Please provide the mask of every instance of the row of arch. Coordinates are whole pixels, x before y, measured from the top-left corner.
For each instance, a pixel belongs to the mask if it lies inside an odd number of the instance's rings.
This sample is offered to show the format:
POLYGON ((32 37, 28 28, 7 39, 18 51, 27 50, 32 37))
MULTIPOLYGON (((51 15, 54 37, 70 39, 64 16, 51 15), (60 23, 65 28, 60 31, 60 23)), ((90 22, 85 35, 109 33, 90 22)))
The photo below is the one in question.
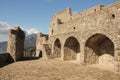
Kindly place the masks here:
MULTIPOLYGON (((84 62, 87 64, 104 63, 102 62, 111 63, 114 56, 114 45, 112 41, 113 40, 111 40, 106 36, 102 34, 96 34, 87 39, 86 43, 85 41, 84 57, 84 62)), ((72 37, 67 38, 64 45, 64 60, 76 60, 77 58, 77 54, 79 53, 80 55, 80 43, 75 37, 71 36, 72 37)), ((61 58, 61 43, 59 39, 57 38, 54 43, 54 49, 53 56, 56 58, 61 58)))

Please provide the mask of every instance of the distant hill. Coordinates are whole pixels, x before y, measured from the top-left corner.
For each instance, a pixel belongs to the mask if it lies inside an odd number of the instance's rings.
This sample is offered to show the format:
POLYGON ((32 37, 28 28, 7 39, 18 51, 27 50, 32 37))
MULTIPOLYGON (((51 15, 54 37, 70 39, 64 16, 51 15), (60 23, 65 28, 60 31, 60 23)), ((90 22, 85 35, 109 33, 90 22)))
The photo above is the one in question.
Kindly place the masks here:
MULTIPOLYGON (((29 49, 27 48, 31 47, 35 48, 36 42, 36 36, 37 38, 36 34, 33 34, 26 36, 25 41, 25 49, 29 49)), ((0 42, 0 51, 5 51, 6 53, 7 47, 7 41, 2 41, 4 42, 0 42)))
POLYGON ((0 51, 2 52, 6 52, 7 48, 7 41, 2 41, 4 42, 0 42, 0 51))
POLYGON ((25 48, 26 54, 29 54, 27 55, 26 56, 26 57, 30 56, 35 52, 36 46, 36 39, 37 35, 36 34, 32 34, 27 36, 26 35, 25 42, 25 48))
POLYGON ((36 44, 36 39, 37 35, 36 34, 33 34, 26 36, 25 41, 25 48, 31 46, 35 46, 36 44))

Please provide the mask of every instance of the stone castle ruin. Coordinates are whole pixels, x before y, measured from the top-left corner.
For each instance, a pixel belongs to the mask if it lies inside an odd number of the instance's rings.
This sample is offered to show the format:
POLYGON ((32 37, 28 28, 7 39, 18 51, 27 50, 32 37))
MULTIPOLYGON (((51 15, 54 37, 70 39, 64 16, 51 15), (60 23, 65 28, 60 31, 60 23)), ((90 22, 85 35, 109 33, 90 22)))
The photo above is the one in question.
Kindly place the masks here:
POLYGON ((101 5, 99 5, 95 7, 89 9, 78 13, 76 14, 72 14, 72 12, 70 8, 68 8, 55 14, 51 20, 50 26, 49 33, 48 35, 42 34, 43 33, 38 34, 37 38, 36 49, 36 56, 40 55, 41 53, 43 57, 48 58, 59 58, 64 61, 69 61, 74 60, 80 63, 83 63, 87 65, 92 64, 103 64, 112 66, 116 64, 119 65, 120 57, 120 14, 120 2, 118 2, 107 6, 101 5))
POLYGON ((23 60, 24 54, 24 46, 25 34, 21 29, 20 27, 15 27, 14 29, 10 29, 9 33, 8 44, 7 48, 7 52, 10 53, 10 54, 14 60, 15 61, 23 60))
MULTIPOLYGON (((72 14, 72 12, 70 8, 68 8, 62 11, 55 14, 51 20, 49 32, 48 36, 47 34, 44 34, 40 33, 37 35, 36 48, 36 56, 40 56, 44 58, 50 59, 59 58, 63 61, 74 61, 79 63, 82 64, 90 65, 91 64, 104 64, 108 66, 114 66, 115 70, 115 71, 120 72, 120 2, 118 2, 107 6, 101 5, 99 5, 95 7, 89 9, 78 13, 76 14, 72 14)), ((23 59, 24 43, 25 35, 23 31, 18 27, 17 27, 14 29, 10 30, 7 50, 11 55, 15 61, 23 59)))
POLYGON ((0 54, 0 67, 2 67, 9 64, 14 62, 17 61, 24 60, 24 46, 25 34, 23 30, 18 26, 18 27, 13 28, 15 29, 10 29, 9 31, 9 35, 7 48, 7 52, 5 53, 0 54))

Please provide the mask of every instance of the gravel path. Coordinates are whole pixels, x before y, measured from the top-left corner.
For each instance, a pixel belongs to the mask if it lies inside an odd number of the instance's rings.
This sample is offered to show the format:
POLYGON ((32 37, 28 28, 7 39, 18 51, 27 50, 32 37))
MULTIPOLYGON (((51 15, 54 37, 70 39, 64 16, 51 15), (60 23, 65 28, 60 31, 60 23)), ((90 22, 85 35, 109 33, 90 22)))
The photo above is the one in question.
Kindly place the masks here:
POLYGON ((120 74, 116 74, 112 72, 99 69, 89 67, 85 66, 81 66, 80 64, 69 62, 62 62, 61 60, 55 59, 47 59, 49 60, 43 59, 38 59, 40 60, 23 61, 14 63, 9 65, 2 68, 0 68, 0 80, 120 80, 120 74))

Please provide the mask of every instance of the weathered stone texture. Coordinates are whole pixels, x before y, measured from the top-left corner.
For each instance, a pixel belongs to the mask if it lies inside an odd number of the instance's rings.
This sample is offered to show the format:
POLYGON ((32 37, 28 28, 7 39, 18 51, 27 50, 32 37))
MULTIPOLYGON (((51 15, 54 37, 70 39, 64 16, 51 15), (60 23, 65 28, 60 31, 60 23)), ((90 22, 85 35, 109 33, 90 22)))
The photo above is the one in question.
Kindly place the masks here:
POLYGON ((59 39, 57 39, 54 44, 54 49, 53 56, 59 58, 61 57, 61 45, 59 39))
POLYGON ((43 57, 49 59, 53 58, 53 55, 51 53, 51 44, 44 44, 43 47, 43 54, 44 52, 43 57))
POLYGON ((77 53, 81 52, 80 51, 80 46, 78 42, 74 37, 71 37, 67 39, 64 46, 64 60, 76 60, 77 58, 77 53))
POLYGON ((38 57, 39 55, 39 58, 41 54, 41 57, 45 55, 43 54, 45 51, 43 44, 47 44, 48 36, 48 35, 40 33, 37 34, 36 47, 36 56, 38 57))
MULTIPOLYGON (((120 13, 120 2, 117 2, 108 6, 99 5, 97 6, 76 14, 72 14, 72 12, 70 8, 68 8, 54 15, 51 21, 49 35, 49 39, 47 40, 47 44, 51 44, 51 54, 55 57, 57 58, 61 56, 61 59, 64 60, 76 60, 80 62, 80 63, 91 64, 104 64, 108 63, 110 65, 114 65, 114 58, 118 56, 120 56, 120 13), (71 37, 75 39, 70 39, 71 37), (56 42, 57 41, 59 42, 56 42)), ((44 44, 46 43, 41 43, 44 44)))
POLYGON ((114 65, 115 67, 114 68, 115 72, 120 73, 120 56, 119 56, 114 59, 115 61, 114 65))
POLYGON ((15 61, 22 60, 23 59, 24 51, 24 47, 25 33, 19 28, 21 27, 15 27, 14 29, 10 29, 9 33, 8 44, 7 48, 7 52, 9 52, 15 61))

